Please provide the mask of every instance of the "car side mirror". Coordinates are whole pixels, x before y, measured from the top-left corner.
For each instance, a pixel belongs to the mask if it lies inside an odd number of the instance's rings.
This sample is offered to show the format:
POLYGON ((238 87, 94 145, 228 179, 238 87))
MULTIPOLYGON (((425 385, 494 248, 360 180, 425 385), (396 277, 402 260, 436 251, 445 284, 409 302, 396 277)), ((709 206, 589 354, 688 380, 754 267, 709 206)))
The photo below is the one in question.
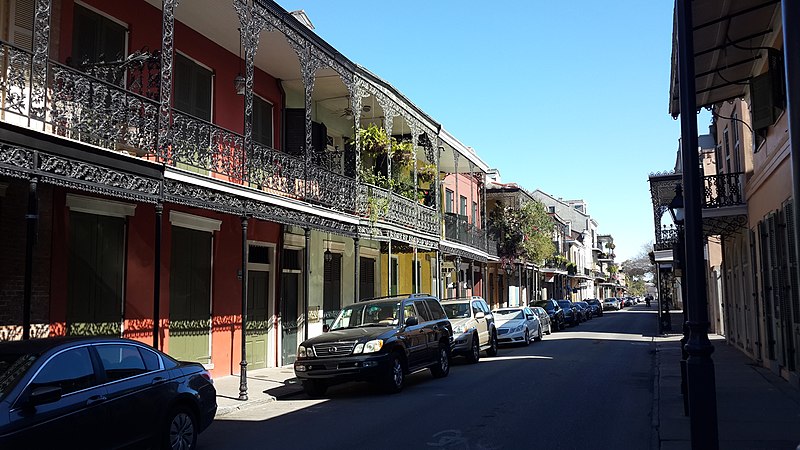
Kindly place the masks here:
POLYGON ((405 326, 409 327, 418 325, 419 322, 417 317, 416 316, 412 316, 405 319, 405 326))
POLYGON ((528 315, 526 316, 527 320, 533 320, 534 316, 532 315, 528 315))
POLYGON ((330 326, 327 324, 323 324, 323 325, 322 329, 324 333, 326 333, 330 331, 330 326))
POLYGON ((38 387, 32 390, 28 397, 27 406, 33 407, 44 404, 52 403, 58 401, 62 396, 62 388, 58 386, 45 386, 41 387, 38 387))
POLYGON ((475 314, 475 319, 480 319, 485 318, 485 313, 483 312, 479 312, 475 314))

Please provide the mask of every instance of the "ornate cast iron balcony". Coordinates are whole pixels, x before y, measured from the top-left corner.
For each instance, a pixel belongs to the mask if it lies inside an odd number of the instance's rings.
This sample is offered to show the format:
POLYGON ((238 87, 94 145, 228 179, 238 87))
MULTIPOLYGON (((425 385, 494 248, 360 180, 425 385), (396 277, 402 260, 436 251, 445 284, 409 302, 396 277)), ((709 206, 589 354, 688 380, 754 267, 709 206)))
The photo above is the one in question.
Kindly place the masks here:
POLYGON ((718 208, 732 206, 739 206, 745 204, 742 186, 743 172, 737 172, 735 173, 725 173, 703 177, 704 191, 703 208, 718 208))
POLYGON ((468 218, 459 214, 449 213, 445 213, 444 217, 445 227, 445 238, 449 240, 462 243, 477 248, 484 249, 486 244, 486 234, 485 230, 479 229, 468 222, 468 218))
MULTIPOLYGON (((282 196, 306 201, 349 213, 356 213, 356 180, 327 169, 337 163, 331 160, 325 167, 313 165, 304 160, 258 144, 253 145, 252 154, 246 155, 243 136, 214 124, 177 111, 172 111, 171 146, 159 150, 158 93, 152 89, 157 83, 153 77, 157 72, 157 56, 137 53, 115 65, 108 63, 81 66, 86 72, 52 61, 46 61, 46 77, 31 76, 33 54, 0 40, 0 59, 3 65, 0 75, 0 111, 3 121, 35 129, 111 150, 149 159, 174 167, 282 196)), ((394 212, 397 217, 409 211, 394 212)))
POLYGON ((677 230, 674 228, 665 228, 656 232, 656 240, 654 244, 654 248, 656 251, 663 250, 668 250, 672 248, 677 242, 677 230))

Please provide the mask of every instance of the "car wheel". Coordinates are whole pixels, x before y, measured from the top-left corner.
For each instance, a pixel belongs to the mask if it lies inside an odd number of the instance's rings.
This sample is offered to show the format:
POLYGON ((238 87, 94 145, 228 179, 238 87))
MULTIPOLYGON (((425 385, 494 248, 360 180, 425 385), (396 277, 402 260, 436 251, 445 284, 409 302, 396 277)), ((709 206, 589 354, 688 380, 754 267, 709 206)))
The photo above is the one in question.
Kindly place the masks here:
MULTIPOLYGON (((436 365, 432 366, 431 369, 432 375, 436 378, 441 378, 446 377, 449 373, 450 368, 449 359, 449 352, 446 345, 440 344, 438 351, 438 357, 436 365)), ((477 349, 477 340, 475 345, 477 349)))
POLYGON ((172 450, 190 450, 195 448, 198 434, 195 416, 191 410, 183 406, 179 406, 171 410, 167 417, 163 439, 162 448, 172 450))
POLYGON ((467 356, 468 361, 471 363, 478 363, 480 356, 480 349, 477 335, 472 335, 472 342, 470 352, 467 356))
POLYGON ((537 341, 541 341, 543 337, 542 329, 540 325, 538 332, 538 336, 534 338, 536 342, 537 341))
POLYGON ((530 338, 528 329, 525 329, 524 336, 524 345, 527 346, 530 344, 530 338))
POLYGON ((316 398, 320 397, 324 395, 327 389, 327 385, 323 382, 319 380, 303 380, 302 385, 304 391, 309 397, 316 398))
POLYGON ((404 368, 401 359, 397 353, 392 353, 390 357, 389 368, 388 372, 386 373, 383 385, 386 392, 391 394, 399 392, 402 390, 404 382, 404 368))
POLYGON ((490 344, 490 348, 486 351, 487 355, 488 356, 492 357, 497 356, 498 352, 498 344, 496 332, 495 333, 493 330, 490 344))
POLYGON ((552 324, 551 322, 548 326, 546 333, 547 335, 551 335, 552 333, 552 324))

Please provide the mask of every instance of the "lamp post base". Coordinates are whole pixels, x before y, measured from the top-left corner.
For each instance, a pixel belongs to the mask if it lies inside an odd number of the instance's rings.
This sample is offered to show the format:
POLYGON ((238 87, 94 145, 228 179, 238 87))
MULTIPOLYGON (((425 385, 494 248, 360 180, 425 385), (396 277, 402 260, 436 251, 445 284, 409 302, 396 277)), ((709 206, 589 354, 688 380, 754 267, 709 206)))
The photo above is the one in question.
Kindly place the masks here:
POLYGON ((687 368, 687 391, 689 399, 690 413, 690 433, 693 450, 715 450, 719 448, 717 420, 715 373, 714 365, 711 355, 715 349, 708 338, 707 331, 709 326, 709 322, 689 322, 690 336, 685 348, 689 356, 686 364, 687 368))
POLYGON ((240 361, 240 378, 239 395, 238 400, 243 401, 248 401, 247 372, 247 361, 240 361))

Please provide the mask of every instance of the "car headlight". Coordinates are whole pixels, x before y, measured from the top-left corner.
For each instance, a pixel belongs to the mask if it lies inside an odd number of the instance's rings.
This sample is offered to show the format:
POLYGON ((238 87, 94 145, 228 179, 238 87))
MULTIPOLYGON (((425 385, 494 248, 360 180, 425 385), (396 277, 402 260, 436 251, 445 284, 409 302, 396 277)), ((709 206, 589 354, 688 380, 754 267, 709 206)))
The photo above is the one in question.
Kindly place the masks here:
POLYGON ((308 348, 304 347, 302 345, 298 347, 298 356, 299 358, 312 357, 313 355, 313 351, 310 347, 308 348))
POLYGON ((454 334, 460 334, 465 332, 466 330, 466 325, 459 325, 455 327, 454 328, 453 330, 454 334))
POLYGON ((353 354, 361 354, 364 348, 364 344, 363 343, 359 343, 354 347, 353 354))
POLYGON ((375 340, 369 341, 364 344, 363 353, 372 353, 380 351, 383 346, 384 341, 381 339, 377 339, 379 340, 375 340))
POLYGON ((522 331, 523 327, 522 325, 518 325, 520 326, 516 326, 512 331, 513 332, 518 332, 522 331))

